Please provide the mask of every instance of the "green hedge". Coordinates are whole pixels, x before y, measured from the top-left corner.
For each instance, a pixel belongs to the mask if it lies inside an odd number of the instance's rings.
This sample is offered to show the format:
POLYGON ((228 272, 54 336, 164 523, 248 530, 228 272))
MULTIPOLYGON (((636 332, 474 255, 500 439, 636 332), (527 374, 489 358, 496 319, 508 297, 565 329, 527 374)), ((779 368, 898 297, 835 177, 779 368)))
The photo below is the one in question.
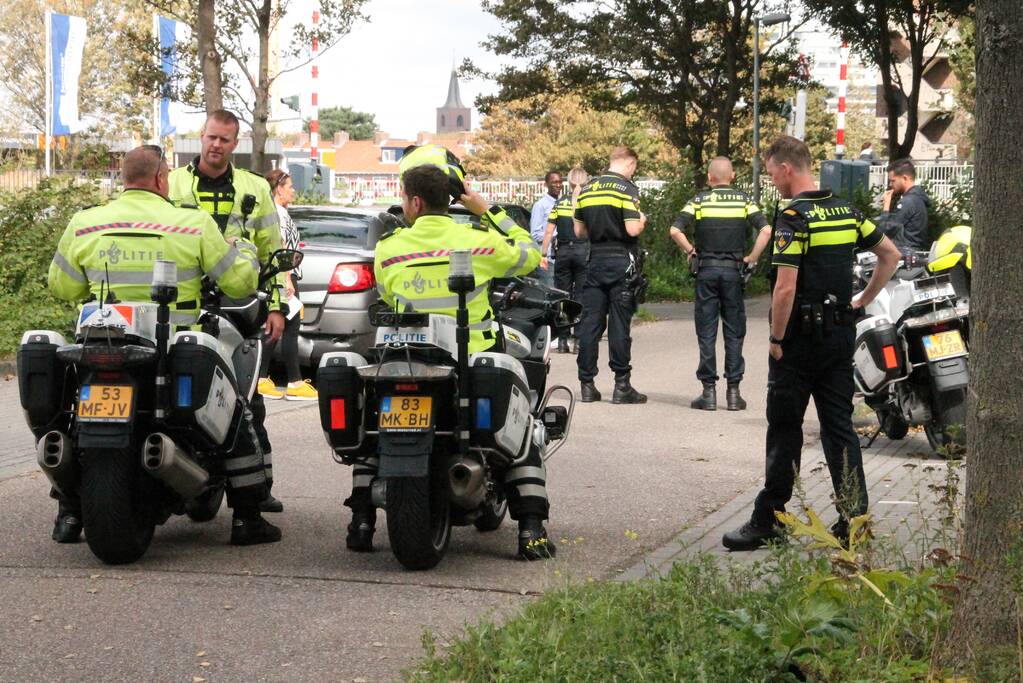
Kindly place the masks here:
POLYGON ((71 217, 77 210, 104 202, 102 193, 92 184, 77 185, 67 180, 45 179, 36 188, 15 193, 0 193, 0 298, 3 302, 0 312, 0 358, 13 358, 23 332, 30 329, 51 329, 70 334, 78 307, 51 296, 47 286, 47 272, 59 239, 71 217))

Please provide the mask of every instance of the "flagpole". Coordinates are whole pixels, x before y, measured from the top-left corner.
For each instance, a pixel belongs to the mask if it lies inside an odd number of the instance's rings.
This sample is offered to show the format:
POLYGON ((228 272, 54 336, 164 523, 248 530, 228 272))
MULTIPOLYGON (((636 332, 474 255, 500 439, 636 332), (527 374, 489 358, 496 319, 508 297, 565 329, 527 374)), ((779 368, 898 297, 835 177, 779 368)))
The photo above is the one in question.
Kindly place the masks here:
MULTIPOLYGON (((152 140, 153 144, 159 145, 161 141, 160 119, 161 117, 161 98, 159 94, 154 97, 152 113, 153 113, 153 131, 152 140)), ((154 34, 158 48, 157 57, 157 68, 162 71, 162 63, 163 57, 162 52, 159 19, 158 14, 153 13, 153 26, 154 34)))
POLYGON ((44 133, 45 149, 44 153, 45 161, 45 176, 51 176, 51 166, 50 153, 52 133, 52 72, 53 68, 52 59, 52 10, 46 10, 45 17, 45 47, 46 51, 45 66, 45 116, 44 133))

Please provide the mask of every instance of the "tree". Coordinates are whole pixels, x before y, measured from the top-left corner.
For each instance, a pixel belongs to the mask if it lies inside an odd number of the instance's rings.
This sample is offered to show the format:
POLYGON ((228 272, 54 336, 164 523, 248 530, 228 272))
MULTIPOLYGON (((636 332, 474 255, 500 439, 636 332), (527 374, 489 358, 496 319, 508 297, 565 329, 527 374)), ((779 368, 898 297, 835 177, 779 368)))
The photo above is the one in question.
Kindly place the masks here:
MULTIPOLYGON (((351 140, 363 140, 372 139, 377 129, 377 125, 374 114, 355 111, 349 107, 339 106, 341 107, 326 107, 319 110, 318 115, 319 132, 324 139, 331 140, 337 131, 347 131, 351 140)), ((310 120, 306 118, 302 128, 308 133, 310 120)))
POLYGON ((959 662, 976 661, 995 647, 1016 654, 1021 584, 1021 525, 1023 521, 1023 396, 1018 378, 1023 374, 1023 357, 1019 353, 1019 332, 1023 327, 1023 315, 1019 306, 1005 305, 1023 296, 1023 272, 1019 265, 1018 230, 1018 207, 1023 205, 1023 185, 1018 180, 1019 150, 1015 133, 1023 116, 1023 81, 1010 75, 1023 73, 1023 17, 1017 0, 977 0, 975 223, 972 242, 974 265, 971 305, 971 367, 967 436, 965 531, 962 574, 966 575, 955 610, 953 629, 947 643, 959 662))
MULTIPOLYGON (((217 108, 218 82, 223 106, 233 109, 251 128, 253 147, 250 168, 260 173, 265 170, 264 153, 270 109, 268 101, 274 80, 311 63, 310 46, 317 39, 320 54, 337 44, 357 22, 365 19, 361 9, 367 0, 317 0, 319 21, 315 29, 301 22, 294 25, 290 42, 282 50, 282 59, 287 65, 272 72, 270 68, 270 36, 280 29, 281 21, 296 0, 248 0, 238 3, 223 3, 214 7, 215 0, 144 0, 147 4, 163 14, 188 24, 204 47, 197 52, 202 67, 191 69, 183 92, 196 92, 196 82, 203 83, 204 101, 188 103, 201 106, 207 111, 217 108)), ((157 90, 164 85, 160 74, 154 72, 149 80, 150 89, 157 90)), ((177 46, 182 54, 187 55, 195 48, 191 45, 177 46)))
POLYGON ((812 15, 839 33, 842 39, 880 71, 889 135, 889 156, 893 159, 911 157, 918 129, 918 110, 923 75, 945 47, 952 20, 968 12, 971 0, 805 0, 804 5, 812 15), (902 51, 908 54, 910 68, 908 76, 899 69, 902 51), (903 113, 908 119, 900 140, 899 120, 903 113))
POLYGON ((43 39, 46 9, 83 17, 87 23, 87 38, 84 51, 80 87, 79 107, 82 119, 92 122, 91 132, 100 135, 134 129, 145 135, 151 123, 152 102, 129 77, 130 67, 137 55, 128 50, 109 49, 111 44, 119 44, 125 35, 136 30, 138 26, 151 26, 151 16, 141 7, 127 0, 62 0, 55 3, 42 0, 0 0, 0 77, 9 96, 3 123, 21 130, 45 131, 45 43, 43 39))
MULTIPOLYGON (((553 100, 568 93, 578 94, 593 108, 604 111, 641 112, 654 120, 670 143, 696 167, 702 167, 709 150, 725 155, 731 151, 732 127, 750 115, 750 107, 736 110, 740 101, 748 101, 751 90, 752 41, 751 37, 752 16, 783 7, 774 0, 718 0, 696 3, 686 0, 609 0, 599 3, 573 3, 568 6, 556 0, 486 0, 482 6, 504 24, 504 31, 488 38, 492 51, 522 66, 506 66, 497 74, 484 74, 497 80, 501 90, 496 96, 480 98, 476 103, 485 114, 499 102, 533 101, 538 116, 553 100)), ((764 73, 765 85, 786 81, 795 70, 795 54, 769 48, 765 52, 764 73)), ((462 70, 469 75, 483 75, 483 71, 466 62, 462 70)))
POLYGON ((531 100, 497 104, 484 119, 475 142, 476 152, 465 160, 466 172, 479 177, 540 176, 552 168, 564 172, 577 164, 582 165, 592 175, 606 170, 609 152, 615 145, 626 144, 634 148, 640 156, 640 173, 651 174, 667 163, 677 164, 677 158, 662 135, 652 129, 637 115, 614 112, 600 112, 586 106, 582 98, 574 95, 567 95, 554 100, 542 116, 530 118, 530 112, 537 106, 531 100))

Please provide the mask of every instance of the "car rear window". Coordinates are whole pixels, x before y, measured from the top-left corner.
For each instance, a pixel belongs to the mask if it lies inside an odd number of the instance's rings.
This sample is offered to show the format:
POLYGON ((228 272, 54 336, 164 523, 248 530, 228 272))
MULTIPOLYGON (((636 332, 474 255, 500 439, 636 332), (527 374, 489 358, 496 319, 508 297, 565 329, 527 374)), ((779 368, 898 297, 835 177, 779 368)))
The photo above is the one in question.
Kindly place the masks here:
POLYGON ((350 213, 302 210, 290 212, 298 230, 302 241, 311 244, 320 244, 367 247, 371 217, 366 215, 350 213))

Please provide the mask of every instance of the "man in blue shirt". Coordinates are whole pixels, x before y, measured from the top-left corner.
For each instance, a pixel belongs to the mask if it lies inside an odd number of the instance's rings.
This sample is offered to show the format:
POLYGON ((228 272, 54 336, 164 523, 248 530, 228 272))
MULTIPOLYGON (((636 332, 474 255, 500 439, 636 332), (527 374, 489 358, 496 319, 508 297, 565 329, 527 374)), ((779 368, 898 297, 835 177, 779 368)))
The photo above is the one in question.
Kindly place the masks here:
MULTIPOLYGON (((543 242, 549 215, 562 192, 563 184, 562 176, 559 172, 551 170, 545 176, 545 184, 547 191, 532 207, 530 221, 530 234, 539 247, 543 242)), ((542 254, 547 260, 547 267, 540 266, 530 275, 540 279, 550 286, 554 287, 554 263, 553 258, 549 258, 552 254, 542 254)))

